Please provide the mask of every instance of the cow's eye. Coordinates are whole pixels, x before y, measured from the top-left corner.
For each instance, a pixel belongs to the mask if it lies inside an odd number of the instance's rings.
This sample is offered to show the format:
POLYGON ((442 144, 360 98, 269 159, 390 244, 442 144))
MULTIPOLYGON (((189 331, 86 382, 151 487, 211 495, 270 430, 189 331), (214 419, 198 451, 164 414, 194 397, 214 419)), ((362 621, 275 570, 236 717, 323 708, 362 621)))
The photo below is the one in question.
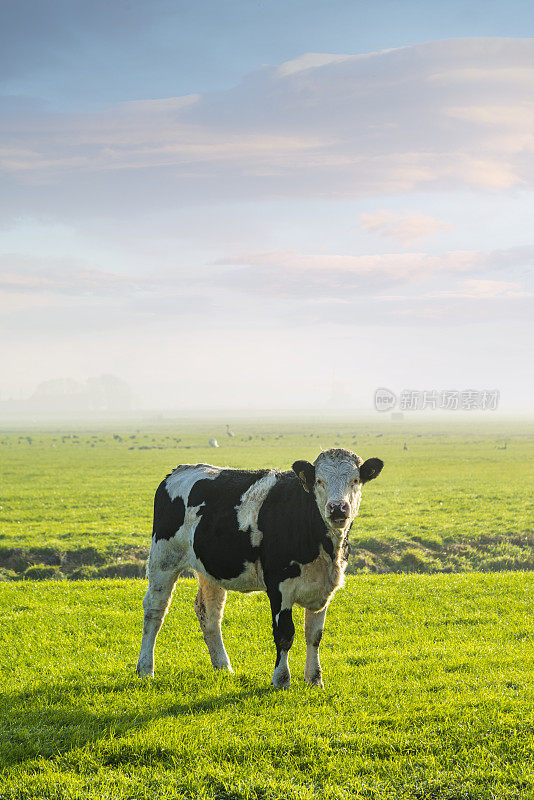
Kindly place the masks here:
POLYGON ((354 486, 357 486, 359 484, 359 480, 358 479, 354 479, 352 482, 353 487, 354 486))
POLYGON ((321 480, 319 478, 316 482, 316 485, 322 487, 324 487, 324 482, 321 480))

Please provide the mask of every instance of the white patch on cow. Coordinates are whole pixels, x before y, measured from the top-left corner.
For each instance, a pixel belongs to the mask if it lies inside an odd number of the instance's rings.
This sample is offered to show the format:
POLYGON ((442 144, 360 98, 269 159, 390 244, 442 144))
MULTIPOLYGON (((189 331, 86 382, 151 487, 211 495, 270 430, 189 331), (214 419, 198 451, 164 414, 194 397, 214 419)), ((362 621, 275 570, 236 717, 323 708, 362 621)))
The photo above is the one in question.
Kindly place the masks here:
POLYGON ((346 565, 342 557, 342 548, 338 547, 333 561, 321 545, 318 557, 312 562, 300 565, 301 573, 299 577, 286 579, 282 584, 284 600, 288 605, 296 604, 314 611, 318 611, 326 607, 335 591, 344 585, 344 576, 346 565))
POLYGON ((361 485, 359 481, 359 467, 363 462, 360 457, 348 450, 334 449, 320 453, 314 463, 316 480, 314 490, 316 501, 320 512, 334 539, 343 539, 358 512, 361 499, 361 485), (328 503, 338 503, 345 502, 350 506, 349 518, 342 527, 335 526, 329 518, 326 508, 328 503))
POLYGON ((200 519, 199 511, 204 504, 196 506, 186 507, 184 521, 182 525, 170 539, 162 539, 152 542, 147 569, 149 577, 157 579, 158 573, 172 570, 197 569, 199 563, 193 551, 193 545, 194 535, 200 519))
POLYGON ((196 482, 203 479, 214 479, 222 472, 221 468, 206 464, 186 465, 177 466, 167 478, 165 482, 167 491, 171 500, 181 497, 187 506, 190 491, 196 482))
POLYGON ((187 537, 188 543, 192 545, 196 528, 201 517, 200 510, 205 504, 204 502, 196 506, 187 506, 185 512, 183 524, 179 531, 187 532, 187 537))
POLYGON ((255 547, 260 546, 262 539, 262 533, 258 528, 258 516, 262 505, 268 493, 276 483, 279 473, 271 471, 249 487, 244 493, 240 500, 240 504, 236 507, 239 530, 245 532, 250 529, 251 544, 255 547))
POLYGON ((260 562, 246 562, 243 570, 236 578, 215 578, 209 574, 201 562, 197 559, 196 571, 201 572, 207 576, 211 581, 229 590, 247 593, 266 590, 266 586, 263 577, 263 571, 260 562))

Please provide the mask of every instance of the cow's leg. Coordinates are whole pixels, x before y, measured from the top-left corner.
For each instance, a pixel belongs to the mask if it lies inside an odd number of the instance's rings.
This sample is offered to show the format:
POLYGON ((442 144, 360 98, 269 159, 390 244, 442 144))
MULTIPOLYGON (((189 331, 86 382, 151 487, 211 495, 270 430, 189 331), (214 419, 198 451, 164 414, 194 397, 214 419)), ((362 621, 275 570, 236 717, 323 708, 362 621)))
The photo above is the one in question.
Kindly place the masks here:
POLYGON ((288 662, 288 654, 294 639, 295 629, 292 618, 292 604, 288 597, 284 597, 283 583, 269 586, 267 590, 271 606, 273 625, 273 634, 277 652, 275 666, 272 681, 273 686, 277 688, 289 688, 291 678, 288 662))
POLYGON ((312 611, 308 609, 305 610, 305 637, 307 648, 305 671, 305 680, 311 685, 323 688, 322 673, 319 657, 319 647, 323 632, 327 607, 317 612, 312 611))
POLYGON ((195 600, 195 611, 198 618, 205 642, 208 648, 212 664, 215 669, 221 669, 233 672, 230 661, 224 646, 221 629, 221 622, 227 593, 225 589, 215 585, 202 575, 198 574, 199 588, 195 600))
POLYGON ((180 570, 163 570, 149 564, 149 587, 143 600, 144 614, 143 632, 140 655, 137 666, 137 673, 142 676, 154 676, 154 648, 157 635, 162 625, 164 617, 170 604, 173 590, 180 570))

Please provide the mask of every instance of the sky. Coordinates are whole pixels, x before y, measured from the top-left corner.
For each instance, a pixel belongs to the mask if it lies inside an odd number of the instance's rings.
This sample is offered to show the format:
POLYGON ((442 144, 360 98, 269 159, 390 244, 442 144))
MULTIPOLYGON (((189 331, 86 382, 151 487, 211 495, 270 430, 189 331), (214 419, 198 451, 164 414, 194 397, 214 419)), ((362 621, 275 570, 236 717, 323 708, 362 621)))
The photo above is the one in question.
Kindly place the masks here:
POLYGON ((63 378, 80 381, 109 372, 130 383, 139 409, 372 409, 375 388, 386 387, 393 391, 499 390, 501 411, 512 413, 531 409, 534 231, 534 8, 528 2, 445 2, 318 0, 102 1, 0 0, 0 364, 0 399, 29 396, 41 381, 63 378))

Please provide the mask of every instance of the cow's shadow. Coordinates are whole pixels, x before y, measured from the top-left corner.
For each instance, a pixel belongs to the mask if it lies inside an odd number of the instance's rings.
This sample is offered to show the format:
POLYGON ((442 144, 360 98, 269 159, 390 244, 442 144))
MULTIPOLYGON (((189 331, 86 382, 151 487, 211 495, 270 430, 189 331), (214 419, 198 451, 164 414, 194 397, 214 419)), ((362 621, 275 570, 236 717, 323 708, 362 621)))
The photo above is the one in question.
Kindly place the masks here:
MULTIPOLYGON (((166 718, 196 716, 239 704, 252 697, 259 699, 277 691, 262 681, 228 675, 214 685, 212 693, 191 702, 173 702, 150 711, 137 709, 132 696, 131 710, 102 711, 102 706, 81 705, 72 698, 74 683, 65 680, 56 684, 45 683, 30 690, 3 694, 0 701, 2 707, 0 733, 0 761, 7 768, 38 758, 55 759, 85 746, 113 736, 116 742, 133 731, 149 726, 152 722, 166 718)), ((172 684, 168 681, 153 684, 150 680, 122 675, 117 681, 87 681, 83 686, 83 693, 99 695, 127 694, 129 688, 135 687, 154 695, 160 690, 168 692, 172 684)), ((198 674, 183 674, 186 679, 198 678, 198 674)))

